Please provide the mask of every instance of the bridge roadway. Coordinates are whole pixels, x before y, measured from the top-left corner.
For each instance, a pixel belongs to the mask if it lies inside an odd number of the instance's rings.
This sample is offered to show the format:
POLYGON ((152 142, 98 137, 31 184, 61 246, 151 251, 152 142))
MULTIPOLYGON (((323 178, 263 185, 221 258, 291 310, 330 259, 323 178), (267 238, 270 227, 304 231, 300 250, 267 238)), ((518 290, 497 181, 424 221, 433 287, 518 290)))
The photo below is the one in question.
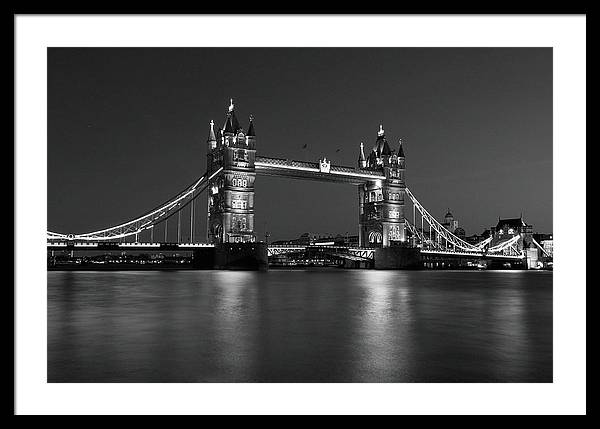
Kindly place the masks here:
MULTIPOLYGON (((164 243, 128 242, 124 243, 114 242, 88 242, 56 241, 47 243, 47 250, 60 251, 69 251, 73 250, 84 251, 145 251, 192 251, 196 249, 207 248, 214 248, 216 245, 201 243, 164 243)), ((268 247, 268 256, 299 252, 303 252, 309 250, 326 252, 334 256, 338 256, 349 260, 360 261, 372 260, 374 257, 374 249, 370 248, 364 248, 340 246, 320 245, 296 246, 282 245, 272 245, 268 247)))
MULTIPOLYGON (((47 243, 47 250, 60 251, 69 251, 73 250, 84 251, 181 251, 192 251, 196 249, 216 247, 212 244, 200 243, 166 243, 128 242, 124 243, 114 242, 87 242, 57 241, 47 243)), ((268 245, 268 256, 271 256, 309 251, 318 251, 342 258, 354 261, 369 261, 374 259, 375 249, 344 246, 320 245, 268 245)), ((518 261, 524 259, 523 255, 518 256, 508 255, 453 251, 446 251, 421 249, 421 256, 436 256, 444 258, 463 258, 488 259, 510 261, 518 261)))
POLYGON ((215 245, 200 243, 140 243, 128 242, 124 243, 114 242, 47 242, 47 249, 56 251, 65 250, 86 250, 109 251, 119 250, 124 251, 128 250, 132 251, 149 250, 174 251, 183 250, 192 250, 200 248, 211 248, 215 245))

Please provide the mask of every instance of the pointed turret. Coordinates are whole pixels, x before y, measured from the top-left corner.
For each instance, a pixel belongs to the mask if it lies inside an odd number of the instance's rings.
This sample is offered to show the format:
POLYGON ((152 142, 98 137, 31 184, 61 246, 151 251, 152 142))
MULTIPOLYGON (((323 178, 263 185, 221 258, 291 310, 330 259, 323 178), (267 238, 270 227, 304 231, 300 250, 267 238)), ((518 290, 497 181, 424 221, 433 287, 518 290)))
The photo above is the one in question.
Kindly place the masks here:
POLYGON ((230 104, 228 110, 226 121, 223 131, 224 134, 235 134, 239 132, 241 128, 235 114, 234 107, 233 99, 230 99, 230 104))
POLYGON ((383 139, 383 143, 381 153, 382 156, 391 156, 392 153, 387 141, 384 137, 383 139))
POLYGON ((246 142, 249 149, 255 149, 256 139, 254 126, 253 121, 253 117, 254 116, 250 115, 249 120, 249 125, 248 130, 246 134, 246 142))
POLYGON ((364 153, 364 145, 362 141, 360 144, 360 151, 358 161, 359 168, 365 168, 366 166, 366 159, 364 153))
POLYGON ((242 129, 242 128, 239 123, 235 114, 233 99, 230 99, 229 114, 230 112, 231 118, 231 124, 235 134, 239 133, 242 129))
POLYGON ((404 158, 405 156, 402 143, 402 139, 399 139, 399 144, 398 155, 399 159, 400 157, 404 158))
POLYGON ((212 119, 210 122, 210 126, 209 135, 207 141, 209 149, 210 150, 215 149, 217 144, 217 142, 216 137, 214 131, 214 122, 212 119))
POLYGON ((370 154, 367 160, 367 165, 370 167, 375 167, 377 164, 377 157, 378 159, 377 153, 375 147, 370 153, 370 154))
POLYGON ((210 125, 209 136, 207 141, 211 142, 212 141, 216 141, 216 137, 214 131, 214 122, 212 119, 209 124, 210 125))
POLYGON ((377 138, 375 146, 375 150, 378 158, 385 156, 389 156, 392 154, 389 146, 385 137, 385 132, 381 123, 377 134, 377 138))
POLYGON ((224 135, 227 134, 232 135, 235 133, 232 122, 231 113, 228 113, 226 119, 225 125, 222 131, 224 135))
POLYGON ((255 131, 253 123, 253 117, 254 116, 250 115, 249 120, 249 126, 248 130, 246 134, 249 137, 255 137, 255 131))

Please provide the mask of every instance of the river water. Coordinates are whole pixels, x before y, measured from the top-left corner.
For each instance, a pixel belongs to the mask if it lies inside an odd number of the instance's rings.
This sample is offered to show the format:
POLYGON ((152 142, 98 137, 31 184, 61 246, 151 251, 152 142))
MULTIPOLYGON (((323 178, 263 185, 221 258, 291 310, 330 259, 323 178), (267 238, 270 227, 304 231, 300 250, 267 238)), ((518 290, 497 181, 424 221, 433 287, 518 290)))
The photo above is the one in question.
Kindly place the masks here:
POLYGON ((525 271, 395 271, 318 269, 314 270, 271 270, 267 272, 206 271, 48 272, 48 382, 552 382, 552 273, 525 271))

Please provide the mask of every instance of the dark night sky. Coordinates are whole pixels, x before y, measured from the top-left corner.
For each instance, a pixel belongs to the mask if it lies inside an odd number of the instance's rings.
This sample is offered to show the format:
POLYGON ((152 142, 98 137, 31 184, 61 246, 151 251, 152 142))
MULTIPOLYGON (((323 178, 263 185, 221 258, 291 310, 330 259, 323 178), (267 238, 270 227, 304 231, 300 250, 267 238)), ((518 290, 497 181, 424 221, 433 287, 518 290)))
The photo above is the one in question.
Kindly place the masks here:
MULTIPOLYGON (((388 140, 396 150, 398 138, 404 139, 407 167, 407 185, 432 214, 441 219, 448 206, 470 236, 496 223, 498 217, 523 217, 539 232, 552 232, 552 50, 548 48, 371 48, 359 49, 337 48, 197 48, 193 49, 55 48, 48 49, 48 230, 78 233, 110 226, 135 217, 179 192, 204 172, 208 123, 212 119, 221 127, 230 98, 234 98, 237 116, 246 128, 248 115, 254 114, 258 154, 315 161, 324 154, 336 164, 355 166, 360 140, 370 150, 375 140, 379 123, 383 123, 388 140)), ((303 232, 357 234, 357 192, 354 186, 261 177, 256 180, 256 233, 263 240, 265 229, 271 232, 271 239, 294 238, 303 232)), ((198 225, 204 232, 205 220, 202 215, 198 225)))

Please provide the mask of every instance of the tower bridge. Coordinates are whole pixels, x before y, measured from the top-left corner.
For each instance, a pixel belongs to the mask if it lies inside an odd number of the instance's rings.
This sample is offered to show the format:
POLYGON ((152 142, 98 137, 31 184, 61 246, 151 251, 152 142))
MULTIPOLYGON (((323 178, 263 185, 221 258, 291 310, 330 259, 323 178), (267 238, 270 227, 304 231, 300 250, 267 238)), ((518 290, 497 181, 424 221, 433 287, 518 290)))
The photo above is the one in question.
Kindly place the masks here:
POLYGON ((406 160, 401 138, 395 151, 388 142, 383 125, 379 126, 374 146, 365 154, 365 144, 361 142, 356 167, 337 165, 325 158, 312 162, 257 155, 257 141, 252 115, 246 130, 239 124, 232 99, 222 128, 217 130, 211 119, 207 144, 206 172, 175 196, 142 215, 121 224, 95 231, 76 234, 47 231, 48 250, 193 250, 197 258, 206 258, 212 248, 216 254, 214 267, 266 267, 268 257, 284 253, 312 251, 323 252, 348 261, 365 262, 376 268, 418 268, 425 261, 463 258, 497 260, 527 264, 529 247, 542 248, 532 238, 527 226, 498 227, 493 236, 477 244, 471 244, 458 237, 437 221, 417 199, 405 182, 406 160), (338 183, 357 187, 359 247, 329 246, 272 246, 256 241, 254 203, 256 176, 270 176, 338 183), (201 235, 196 226, 199 216, 207 216, 206 231, 201 235), (197 199, 206 191, 207 211, 198 211, 197 199), (412 218, 405 216, 406 203, 412 210, 412 218))

